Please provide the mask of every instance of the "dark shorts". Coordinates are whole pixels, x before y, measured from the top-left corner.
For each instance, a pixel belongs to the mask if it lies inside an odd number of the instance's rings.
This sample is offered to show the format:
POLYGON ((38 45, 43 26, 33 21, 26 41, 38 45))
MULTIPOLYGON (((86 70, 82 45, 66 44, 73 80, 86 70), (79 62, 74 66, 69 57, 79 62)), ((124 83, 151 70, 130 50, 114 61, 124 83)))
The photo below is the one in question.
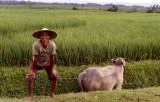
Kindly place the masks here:
POLYGON ((54 68, 49 66, 51 64, 49 63, 48 62, 46 67, 39 66, 37 65, 35 70, 34 71, 32 65, 33 67, 33 61, 30 62, 29 70, 28 74, 26 76, 27 80, 30 76, 30 78, 36 79, 36 74, 37 70, 41 70, 45 69, 47 73, 48 79, 49 80, 56 80, 59 78, 55 75, 54 75, 53 71, 55 71, 54 68), (34 75, 33 76, 33 74, 34 74, 34 75))
MULTIPOLYGON (((49 80, 57 80, 57 76, 56 78, 55 75, 54 76, 53 71, 56 71, 54 69, 50 67, 46 67, 45 69, 47 73, 48 79, 49 80)), ((43 67, 37 65, 37 67, 36 65, 37 70, 43 70, 45 68, 41 68, 43 67)))

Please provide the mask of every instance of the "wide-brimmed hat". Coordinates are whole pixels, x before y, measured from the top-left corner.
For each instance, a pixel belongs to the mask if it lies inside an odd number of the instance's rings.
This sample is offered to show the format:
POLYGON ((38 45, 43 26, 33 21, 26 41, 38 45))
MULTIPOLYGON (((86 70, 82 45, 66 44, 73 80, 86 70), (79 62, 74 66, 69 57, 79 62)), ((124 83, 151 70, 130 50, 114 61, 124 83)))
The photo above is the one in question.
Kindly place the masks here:
POLYGON ((41 39, 40 38, 41 34, 43 33, 41 32, 47 32, 49 35, 51 40, 52 39, 53 39, 57 37, 57 33, 55 31, 47 29, 48 28, 44 28, 40 30, 33 33, 33 37, 41 39))

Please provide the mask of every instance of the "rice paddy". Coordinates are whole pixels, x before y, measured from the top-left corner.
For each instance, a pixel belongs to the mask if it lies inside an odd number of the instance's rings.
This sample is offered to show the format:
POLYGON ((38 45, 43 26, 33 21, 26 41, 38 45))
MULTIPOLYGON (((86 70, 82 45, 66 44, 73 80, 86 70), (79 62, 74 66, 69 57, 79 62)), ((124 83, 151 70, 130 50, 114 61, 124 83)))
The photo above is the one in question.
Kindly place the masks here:
POLYGON ((130 60, 160 59, 160 28, 160 23, 159 14, 135 13, 114 13, 103 11, 86 11, 82 10, 78 11, 61 9, 62 10, 54 9, 17 9, 0 9, 0 65, 4 66, 8 66, 15 65, 24 66, 29 64, 29 60, 32 55, 32 45, 37 39, 32 37, 33 32, 37 31, 44 27, 54 30, 58 33, 58 38, 51 40, 54 41, 60 53, 55 55, 56 63, 58 65, 65 65, 69 66, 74 65, 93 64, 97 64, 109 61, 112 57, 116 57, 120 56, 122 57, 126 57, 130 60))

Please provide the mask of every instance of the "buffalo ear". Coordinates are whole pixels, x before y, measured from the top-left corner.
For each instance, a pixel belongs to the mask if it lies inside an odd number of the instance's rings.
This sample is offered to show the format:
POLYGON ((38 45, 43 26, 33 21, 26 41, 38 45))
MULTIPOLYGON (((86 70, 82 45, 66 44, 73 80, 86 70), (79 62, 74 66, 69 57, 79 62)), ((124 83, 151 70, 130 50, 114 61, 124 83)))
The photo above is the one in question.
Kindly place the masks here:
POLYGON ((111 61, 112 63, 116 63, 116 60, 115 62, 116 58, 112 58, 111 61))
POLYGON ((129 59, 126 58, 122 58, 126 61, 129 59))

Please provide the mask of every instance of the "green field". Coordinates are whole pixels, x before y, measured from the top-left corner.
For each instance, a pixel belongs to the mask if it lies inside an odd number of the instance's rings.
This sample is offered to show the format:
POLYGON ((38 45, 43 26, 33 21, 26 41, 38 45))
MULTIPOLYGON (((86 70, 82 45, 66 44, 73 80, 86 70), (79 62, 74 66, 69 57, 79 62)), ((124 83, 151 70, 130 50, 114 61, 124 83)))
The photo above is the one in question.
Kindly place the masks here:
POLYGON ((93 64, 97 64, 108 61, 113 57, 117 57, 119 56, 126 57, 131 60, 160 59, 160 42, 160 23, 159 14, 135 13, 114 13, 103 11, 91 11, 79 10, 79 11, 60 9, 62 10, 54 9, 12 9, 7 9, 0 9, 0 64, 3 65, 10 65, 8 66, 17 65, 24 66, 29 64, 29 60, 32 55, 32 44, 38 39, 32 38, 32 33, 44 27, 54 30, 58 33, 58 37, 51 41, 55 42, 60 53, 56 55, 56 64, 59 65, 68 65, 66 66, 74 65, 93 64))
MULTIPOLYGON (((55 5, 2 5, 1 4, 0 9, 29 9, 27 8, 34 9, 45 9, 60 10, 70 10, 74 7, 73 6, 55 5)), ((105 11, 110 8, 112 7, 110 6, 83 6, 77 5, 79 6, 75 6, 80 10, 89 11, 105 11)), ((130 13, 133 12, 146 13, 147 9, 146 7, 141 7, 143 8, 139 7, 118 7, 118 12, 126 12, 130 13)))
MULTIPOLYGON (((113 12, 107 12, 102 10, 98 7, 85 7, 78 11, 71 10, 71 7, 62 7, 43 6, 43 8, 45 9, 35 9, 36 8, 41 8, 42 6, 34 6, 35 8, 29 10, 27 6, 0 6, 0 86, 0 102, 21 102, 26 100, 22 97, 27 97, 27 80, 25 76, 28 71, 29 60, 32 55, 32 44, 38 40, 32 37, 32 33, 44 27, 54 30, 58 33, 58 37, 52 40, 56 45, 60 53, 55 55, 57 69, 59 76, 58 84, 55 92, 58 96, 57 102, 105 102, 103 101, 118 102, 120 101, 125 102, 158 102, 160 99, 159 94, 160 87, 152 87, 155 86, 160 86, 160 77, 159 79, 160 71, 160 65, 158 60, 160 59, 160 20, 160 14, 152 14, 144 13, 146 9, 142 8, 138 8, 139 12, 135 13, 113 12), (128 58, 127 69, 125 68, 123 89, 131 89, 129 90, 104 92, 76 93, 63 94, 61 93, 76 92, 81 92, 77 82, 77 78, 78 74, 90 66, 101 66, 108 65, 111 58, 120 56, 128 58), (146 87, 151 87, 153 88, 139 89, 135 88, 144 88, 146 87), (140 61, 142 60, 149 60, 147 61, 140 61), (69 80, 65 78, 70 78, 69 80), (130 90, 135 89, 137 90, 130 90)), ((48 96, 50 88, 50 83, 47 79, 45 72, 41 71, 37 75, 37 79, 35 82, 33 102, 50 102, 51 100, 48 96)), ((127 8, 120 8, 122 11, 127 8)), ((127 10, 131 10, 134 8, 129 8, 127 10)))
MULTIPOLYGON (((147 88, 134 90, 130 90, 114 91, 101 91, 85 93, 71 93, 58 95, 58 97, 57 99, 53 101, 50 97, 46 96, 34 96, 32 102, 65 102, 159 102, 160 98, 160 87, 154 87, 150 88, 147 88)), ((27 102, 26 99, 27 98, 19 98, 21 99, 15 98, 8 98, 2 97, 2 102, 27 102)))

